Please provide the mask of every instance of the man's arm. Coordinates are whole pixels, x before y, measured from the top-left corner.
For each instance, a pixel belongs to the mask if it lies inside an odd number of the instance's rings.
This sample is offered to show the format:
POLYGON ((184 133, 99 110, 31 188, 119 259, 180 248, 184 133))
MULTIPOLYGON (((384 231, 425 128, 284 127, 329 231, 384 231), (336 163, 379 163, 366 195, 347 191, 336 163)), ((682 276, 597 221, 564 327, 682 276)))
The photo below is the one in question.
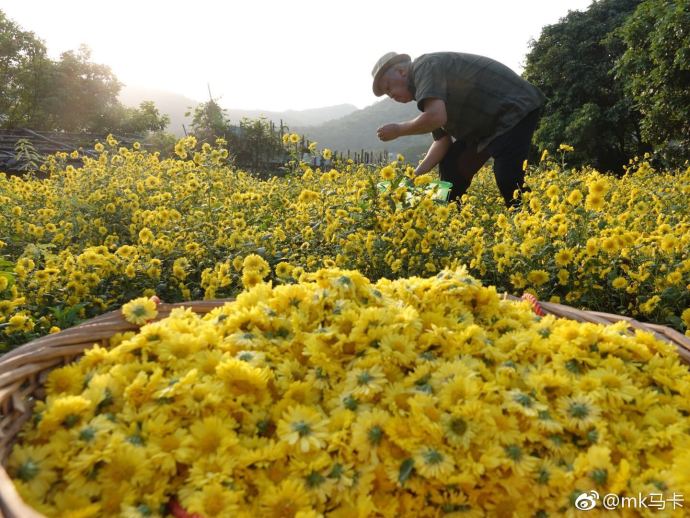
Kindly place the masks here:
POLYGON ((440 162, 448 151, 452 143, 451 137, 448 134, 437 140, 435 140, 431 145, 425 157, 415 170, 415 175, 419 175, 427 173, 429 171, 440 162))
POLYGON ((412 120, 400 123, 391 123, 378 128, 377 133, 380 140, 385 141, 389 141, 402 136, 421 134, 428 133, 445 125, 447 121, 447 116, 445 103, 442 99, 431 98, 424 101, 424 110, 419 116, 412 120))

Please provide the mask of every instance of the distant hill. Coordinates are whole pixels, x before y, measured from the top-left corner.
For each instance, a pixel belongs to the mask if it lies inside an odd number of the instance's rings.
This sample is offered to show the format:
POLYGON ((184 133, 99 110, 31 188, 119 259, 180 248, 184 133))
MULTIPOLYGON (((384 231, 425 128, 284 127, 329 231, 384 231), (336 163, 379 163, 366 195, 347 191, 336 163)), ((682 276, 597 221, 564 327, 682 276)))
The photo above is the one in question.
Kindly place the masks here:
POLYGON ((413 161, 419 158, 422 153, 426 152, 432 141, 431 135, 424 135, 404 137, 385 143, 380 141, 376 135, 376 129, 382 125, 392 122, 400 122, 414 118, 420 114, 414 102, 403 104, 389 99, 385 99, 363 109, 355 111, 343 117, 310 127, 301 126, 290 129, 304 135, 309 139, 318 142, 320 148, 326 147, 346 153, 348 149, 353 153, 361 150, 378 152, 383 150, 393 153, 402 153, 408 160, 413 161))
POLYGON ((256 119, 262 116, 277 123, 281 120, 292 129, 298 126, 305 126, 318 125, 334 119, 336 119, 357 111, 357 107, 350 104, 340 104, 321 108, 302 110, 289 110, 281 112, 261 110, 252 110, 228 109, 227 114, 233 124, 245 117, 256 119))
MULTIPOLYGON (((148 100, 153 101, 161 113, 169 115, 171 122, 166 130, 179 136, 184 134, 182 125, 189 129, 191 122, 191 117, 184 117, 185 113, 194 109, 200 102, 178 94, 164 91, 139 87, 124 86, 119 94, 120 101, 126 106, 136 107, 143 101, 148 100)), ((342 104, 320 108, 303 110, 289 110, 281 112, 256 109, 249 110, 243 109, 227 109, 226 113, 232 124, 236 124, 244 117, 256 119, 263 116, 279 125, 281 120, 293 130, 293 127, 319 125, 327 121, 345 116, 357 110, 356 106, 349 104, 342 104)))

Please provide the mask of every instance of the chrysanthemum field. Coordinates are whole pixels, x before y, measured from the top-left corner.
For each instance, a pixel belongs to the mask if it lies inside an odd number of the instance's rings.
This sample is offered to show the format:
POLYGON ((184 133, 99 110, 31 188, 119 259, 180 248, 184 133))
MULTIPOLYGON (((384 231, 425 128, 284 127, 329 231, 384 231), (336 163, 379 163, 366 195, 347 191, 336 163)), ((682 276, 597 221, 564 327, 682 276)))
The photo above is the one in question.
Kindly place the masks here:
POLYGON ((572 170, 548 158, 529 168, 528 182, 533 192, 525 194, 522 210, 508 213, 498 196, 490 169, 481 170, 462 205, 440 205, 427 198, 409 197, 400 179, 412 170, 400 160, 379 169, 342 162, 326 172, 296 165, 287 176, 264 181, 221 165, 228 154, 222 147, 198 146, 192 137, 178 142, 176 158, 163 160, 142 150, 119 148, 114 138, 96 146, 102 151, 98 159, 83 158, 83 167, 64 166, 65 154, 51 159, 48 180, 0 176, 0 330, 0 347, 6 349, 116 307, 137 296, 156 294, 166 301, 234 297, 245 287, 267 279, 276 284, 293 284, 303 272, 331 266, 357 270, 371 280, 434 275, 443 268, 463 265, 486 285, 517 295, 527 290, 543 300, 557 301, 580 308, 622 314, 688 331, 690 324, 690 171, 654 171, 646 161, 635 161, 621 179, 586 170, 572 170), (253 252, 266 260, 270 268, 257 274, 243 274, 242 261, 253 252), (380 194, 375 186, 384 178, 401 187, 380 194))

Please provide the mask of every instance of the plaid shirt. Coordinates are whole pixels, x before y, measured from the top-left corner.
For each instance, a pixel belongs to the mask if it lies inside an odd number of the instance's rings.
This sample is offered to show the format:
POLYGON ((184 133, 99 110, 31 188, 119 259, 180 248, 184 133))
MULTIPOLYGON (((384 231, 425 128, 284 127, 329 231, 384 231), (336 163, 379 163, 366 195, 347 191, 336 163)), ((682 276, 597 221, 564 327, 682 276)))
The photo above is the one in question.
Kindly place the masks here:
POLYGON ((431 98, 441 99, 446 103, 447 121, 445 126, 434 131, 433 136, 436 141, 446 134, 463 141, 481 151, 492 141, 512 128, 530 112, 544 105, 545 98, 539 89, 529 83, 505 65, 486 57, 464 53, 440 52, 419 56, 412 64, 408 85, 420 111, 423 111, 423 100, 431 98))

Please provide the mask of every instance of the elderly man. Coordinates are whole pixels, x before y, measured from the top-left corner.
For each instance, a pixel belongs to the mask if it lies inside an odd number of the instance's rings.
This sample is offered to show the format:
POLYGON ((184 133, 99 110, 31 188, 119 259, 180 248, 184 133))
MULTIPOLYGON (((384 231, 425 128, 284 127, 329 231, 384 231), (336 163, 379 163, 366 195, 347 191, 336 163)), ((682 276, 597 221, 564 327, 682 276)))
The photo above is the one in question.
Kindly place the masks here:
POLYGON ((378 137, 385 142, 404 136, 431 132, 434 141, 414 173, 422 174, 439 165, 441 179, 452 182, 451 199, 455 200, 466 192, 474 175, 490 157, 494 157, 494 173, 497 184, 507 206, 516 206, 520 202, 519 193, 526 190, 523 167, 545 98, 539 90, 503 64, 486 57, 464 53, 444 52, 425 54, 412 61, 409 55, 390 52, 380 58, 373 69, 373 91, 376 96, 386 95, 398 102, 405 103, 415 100, 422 114, 410 121, 387 124, 377 129, 378 137))

